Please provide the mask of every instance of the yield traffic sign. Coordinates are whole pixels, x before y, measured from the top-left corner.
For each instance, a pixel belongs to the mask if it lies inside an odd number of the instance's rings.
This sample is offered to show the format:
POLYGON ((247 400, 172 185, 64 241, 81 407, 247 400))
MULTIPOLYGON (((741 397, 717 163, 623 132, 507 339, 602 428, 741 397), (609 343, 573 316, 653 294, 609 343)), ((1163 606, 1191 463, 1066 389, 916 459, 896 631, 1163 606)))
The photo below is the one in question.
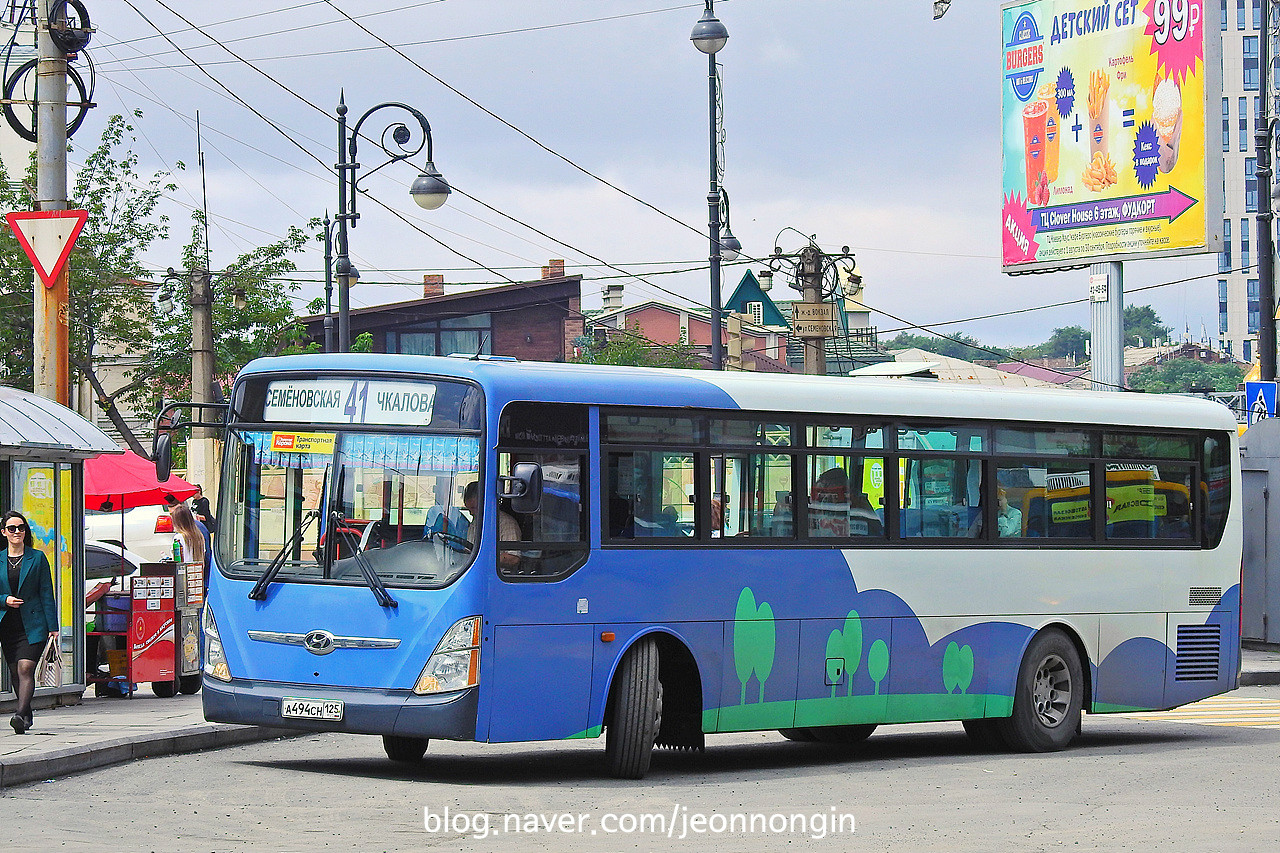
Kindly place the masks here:
POLYGON ((24 211, 8 213, 5 217, 45 286, 51 288, 65 265, 76 239, 87 221, 87 210, 52 210, 48 211, 24 211))

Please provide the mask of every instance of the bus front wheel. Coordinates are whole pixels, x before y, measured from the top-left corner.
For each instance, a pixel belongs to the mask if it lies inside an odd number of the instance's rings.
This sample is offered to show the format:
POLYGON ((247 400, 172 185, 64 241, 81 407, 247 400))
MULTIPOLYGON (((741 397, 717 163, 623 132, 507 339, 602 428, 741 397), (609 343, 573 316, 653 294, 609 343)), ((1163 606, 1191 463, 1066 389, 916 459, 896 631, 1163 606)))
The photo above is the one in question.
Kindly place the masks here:
POLYGON ((662 687, 659 677, 659 654, 657 644, 651 637, 639 641, 624 658, 615 677, 612 707, 606 731, 606 753, 611 775, 617 778, 641 779, 649 769, 655 740, 660 727, 662 715, 662 687))
POLYGON ((389 759, 399 763, 416 763, 422 760, 428 745, 428 739, 390 735, 383 735, 383 741, 384 749, 389 759))
POLYGON ((1075 646, 1065 634, 1055 629, 1048 629, 1037 635, 1030 644, 1021 664, 1015 690, 1012 716, 999 720, 997 729, 1004 741, 1015 750, 1025 752, 1045 752, 1063 750, 1079 731, 1083 699, 1084 684, 1082 666, 1075 646))

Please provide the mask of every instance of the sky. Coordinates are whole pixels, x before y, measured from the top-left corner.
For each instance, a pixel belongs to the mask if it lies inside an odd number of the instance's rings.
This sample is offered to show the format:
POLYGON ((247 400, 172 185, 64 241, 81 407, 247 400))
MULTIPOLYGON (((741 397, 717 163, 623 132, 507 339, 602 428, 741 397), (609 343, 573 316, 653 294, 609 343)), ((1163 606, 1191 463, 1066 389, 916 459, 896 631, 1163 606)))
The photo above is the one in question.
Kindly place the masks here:
MULTIPOLYGON (((599 308, 605 281, 622 280, 626 304, 655 298, 695 307, 709 303, 706 226, 709 159, 707 60, 688 40, 705 4, 672 0, 286 0, 274 11, 245 0, 126 0, 93 6, 94 109, 73 140, 72 168, 91 150, 108 115, 143 110, 136 124, 140 173, 172 171, 181 188, 165 206, 174 236, 145 257, 157 274, 179 262, 193 210, 203 205, 195 119, 200 116, 213 270, 337 207, 335 106, 343 92, 352 121, 380 103, 400 101, 424 113, 432 129, 435 164, 456 190, 444 208, 423 212, 407 196, 423 157, 371 171, 385 160, 375 141, 393 112, 373 112, 357 149, 364 191, 349 246, 362 280, 351 293, 354 307, 418 298, 424 273, 442 273, 450 286, 532 280, 550 258, 564 258, 567 272, 583 274, 583 308, 599 308)), ((1060 326, 1089 326, 1088 270, 1015 277, 1000 272, 1000 4, 994 0, 955 0, 944 19, 933 21, 931 0, 717 0, 714 10, 731 35, 720 55, 723 95, 723 184, 732 199, 731 226, 752 259, 800 249, 810 235, 833 254, 846 244, 856 256, 881 340, 916 324, 1002 346, 1038 344, 1060 326)), ((1151 304, 1178 335, 1217 332, 1216 263, 1209 255, 1125 264, 1126 303, 1151 304)), ((319 245, 298 256, 299 311, 322 290, 323 253, 319 245)), ((761 260, 725 267, 726 298, 747 269, 764 269, 761 260)), ((779 300, 798 296, 779 279, 772 294, 779 300)))

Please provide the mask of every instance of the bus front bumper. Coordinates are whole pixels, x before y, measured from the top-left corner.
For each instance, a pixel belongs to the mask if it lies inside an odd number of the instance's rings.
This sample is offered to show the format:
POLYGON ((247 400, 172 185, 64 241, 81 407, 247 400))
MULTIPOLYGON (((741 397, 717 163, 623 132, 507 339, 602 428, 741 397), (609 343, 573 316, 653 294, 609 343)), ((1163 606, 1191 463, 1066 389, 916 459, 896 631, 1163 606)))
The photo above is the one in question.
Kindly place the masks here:
POLYGON ((226 683, 205 676, 201 689, 204 715, 208 721, 322 731, 389 735, 455 740, 475 740, 478 688, 448 694, 421 696, 404 691, 333 687, 239 679, 226 683), (286 699, 336 700, 343 702, 341 719, 307 719, 281 716, 282 702, 286 699))

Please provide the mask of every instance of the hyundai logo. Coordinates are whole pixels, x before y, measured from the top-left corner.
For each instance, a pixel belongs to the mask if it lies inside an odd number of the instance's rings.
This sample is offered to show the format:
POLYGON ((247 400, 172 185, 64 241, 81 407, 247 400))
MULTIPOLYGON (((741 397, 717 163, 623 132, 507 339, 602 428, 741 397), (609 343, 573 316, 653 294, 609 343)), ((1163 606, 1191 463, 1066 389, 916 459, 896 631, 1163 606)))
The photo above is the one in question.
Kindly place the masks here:
POLYGON ((308 633, 303 640, 303 644, 307 651, 316 655, 327 655, 335 649, 334 635, 324 630, 315 630, 308 633))

